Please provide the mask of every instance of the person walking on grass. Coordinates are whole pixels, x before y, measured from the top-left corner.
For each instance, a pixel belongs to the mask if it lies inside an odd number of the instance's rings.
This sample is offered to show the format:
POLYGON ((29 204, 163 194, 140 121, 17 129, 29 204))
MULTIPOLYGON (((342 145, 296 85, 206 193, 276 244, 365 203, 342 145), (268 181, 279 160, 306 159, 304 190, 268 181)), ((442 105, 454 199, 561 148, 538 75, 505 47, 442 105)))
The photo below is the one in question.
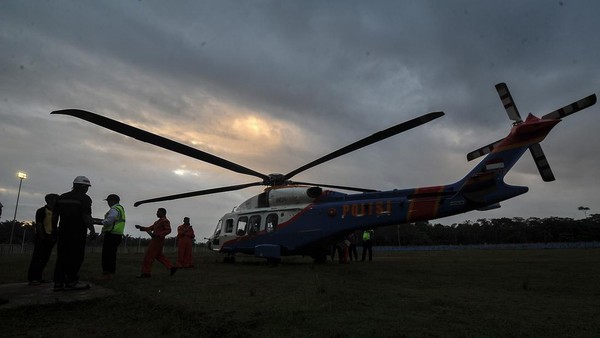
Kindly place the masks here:
POLYGON ((177 266, 181 268, 191 268, 194 266, 193 261, 193 251, 192 253, 193 240, 195 237, 194 231, 190 223, 190 217, 184 217, 183 223, 177 229, 178 258, 177 262, 177 266))
POLYGON ((154 260, 160 261, 170 272, 170 276, 174 275, 177 269, 168 259, 163 253, 163 249, 166 236, 171 233, 170 221, 166 217, 167 212, 165 208, 158 208, 156 215, 159 219, 150 226, 145 227, 138 225, 134 226, 141 231, 146 231, 152 238, 144 256, 141 275, 137 276, 137 278, 147 278, 151 277, 151 271, 154 260))

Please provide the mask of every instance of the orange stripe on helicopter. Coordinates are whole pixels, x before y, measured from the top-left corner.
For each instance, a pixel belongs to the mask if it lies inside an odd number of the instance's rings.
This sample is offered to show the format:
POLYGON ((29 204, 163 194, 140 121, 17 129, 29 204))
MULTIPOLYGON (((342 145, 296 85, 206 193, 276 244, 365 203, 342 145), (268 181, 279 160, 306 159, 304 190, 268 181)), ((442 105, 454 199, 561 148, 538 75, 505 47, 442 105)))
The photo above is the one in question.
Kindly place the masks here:
POLYGON ((518 148, 531 145, 542 141, 545 139, 546 135, 544 135, 544 136, 533 139, 529 139, 524 141, 518 142, 511 142, 505 145, 503 141, 495 147, 492 151, 492 153, 496 153, 499 152, 518 148))
POLYGON ((407 217, 407 221, 409 222, 432 218, 436 216, 439 208, 439 202, 442 196, 441 194, 444 190, 444 186, 435 186, 433 187, 417 188, 413 194, 414 198, 411 199, 409 206, 407 217), (417 197, 421 194, 427 197, 417 197))

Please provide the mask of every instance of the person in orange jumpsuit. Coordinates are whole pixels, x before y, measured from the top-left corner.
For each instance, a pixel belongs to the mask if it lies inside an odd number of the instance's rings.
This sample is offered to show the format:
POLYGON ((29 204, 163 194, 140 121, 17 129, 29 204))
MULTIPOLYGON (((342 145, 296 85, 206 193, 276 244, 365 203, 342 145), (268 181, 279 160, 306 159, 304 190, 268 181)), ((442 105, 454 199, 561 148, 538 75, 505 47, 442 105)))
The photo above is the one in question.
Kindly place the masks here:
POLYGON ((193 240, 195 237, 194 231, 190 223, 190 217, 185 217, 182 224, 177 228, 178 254, 177 267, 184 268, 193 268, 193 261, 192 250, 193 240))
POLYGON ((148 247, 146 250, 142 266, 142 273, 136 278, 147 278, 151 277, 151 270, 154 260, 156 260, 163 264, 166 268, 170 270, 170 276, 174 275, 177 270, 177 267, 173 265, 163 253, 163 248, 166 236, 171 233, 170 221, 166 217, 166 209, 162 208, 158 208, 156 215, 158 219, 153 225, 145 227, 138 225, 134 226, 141 231, 145 231, 149 233, 152 238, 148 247))

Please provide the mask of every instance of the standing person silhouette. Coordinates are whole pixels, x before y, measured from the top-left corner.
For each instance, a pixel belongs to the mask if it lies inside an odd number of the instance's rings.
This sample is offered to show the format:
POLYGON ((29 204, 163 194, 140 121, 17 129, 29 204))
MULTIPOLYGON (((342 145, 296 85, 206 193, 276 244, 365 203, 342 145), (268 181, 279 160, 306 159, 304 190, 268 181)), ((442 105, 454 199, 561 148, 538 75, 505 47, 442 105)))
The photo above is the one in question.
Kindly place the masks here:
POLYGON ((374 235, 374 230, 370 229, 364 231, 362 236, 363 242, 362 261, 364 261, 365 260, 367 251, 369 256, 369 261, 372 261, 372 242, 374 235))
POLYGON ((57 258, 54 273, 54 291, 69 290, 76 290, 89 289, 89 284, 83 284, 79 282, 79 271, 83 262, 85 254, 85 247, 88 228, 92 239, 94 239, 97 235, 94 228, 91 208, 92 202, 90 197, 86 194, 91 184, 89 179, 84 176, 78 176, 74 179, 72 190, 59 196, 54 207, 52 217, 52 227, 58 229, 57 258))
POLYGON ((193 251, 192 253, 193 240, 195 237, 194 231, 190 223, 190 217, 184 217, 183 223, 177 229, 178 255, 177 266, 181 268, 191 268, 194 266, 193 259, 193 251))
POLYGON ((349 261, 354 261, 352 260, 358 261, 357 245, 357 238, 355 233, 354 231, 349 234, 348 235, 346 239, 350 242, 348 250, 349 250, 349 261))
POLYGON ((49 260, 52 251, 56 243, 56 230, 52 225, 52 218, 54 205, 59 195, 57 194, 46 194, 45 199, 46 205, 38 209, 35 216, 35 227, 34 248, 28 272, 28 285, 39 285, 46 282, 42 277, 43 272, 49 260))
POLYGON ((103 275, 97 278, 99 280, 110 280, 115 275, 116 269, 117 250, 122 240, 126 219, 125 210, 120 203, 120 197, 115 194, 109 194, 105 200, 110 208, 103 219, 96 222, 98 224, 102 225, 103 242, 102 255, 102 263, 103 275))

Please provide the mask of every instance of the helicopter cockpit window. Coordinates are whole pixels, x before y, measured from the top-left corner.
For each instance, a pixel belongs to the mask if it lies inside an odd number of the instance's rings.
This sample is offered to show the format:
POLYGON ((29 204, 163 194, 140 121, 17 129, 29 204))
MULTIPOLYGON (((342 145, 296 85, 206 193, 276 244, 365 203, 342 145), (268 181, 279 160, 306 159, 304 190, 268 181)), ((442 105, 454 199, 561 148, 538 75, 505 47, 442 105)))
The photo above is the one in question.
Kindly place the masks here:
POLYGON ((271 232, 275 230, 278 223, 278 216, 276 213, 272 213, 272 214, 267 215, 266 220, 266 228, 267 232, 271 232))
POLYGON ((225 222, 225 233, 231 233, 233 232, 233 228, 234 222, 233 224, 233 219, 227 219, 225 222))
POLYGON ((254 234, 258 232, 260 228, 261 218, 261 216, 259 215, 253 215, 250 217, 249 224, 249 232, 250 234, 254 234))
POLYGON ((214 237, 216 237, 220 235, 222 226, 222 220, 219 220, 216 228, 214 233, 214 237))
POLYGON ((245 216, 238 218, 236 233, 236 235, 241 236, 245 235, 247 230, 248 218, 245 216))

